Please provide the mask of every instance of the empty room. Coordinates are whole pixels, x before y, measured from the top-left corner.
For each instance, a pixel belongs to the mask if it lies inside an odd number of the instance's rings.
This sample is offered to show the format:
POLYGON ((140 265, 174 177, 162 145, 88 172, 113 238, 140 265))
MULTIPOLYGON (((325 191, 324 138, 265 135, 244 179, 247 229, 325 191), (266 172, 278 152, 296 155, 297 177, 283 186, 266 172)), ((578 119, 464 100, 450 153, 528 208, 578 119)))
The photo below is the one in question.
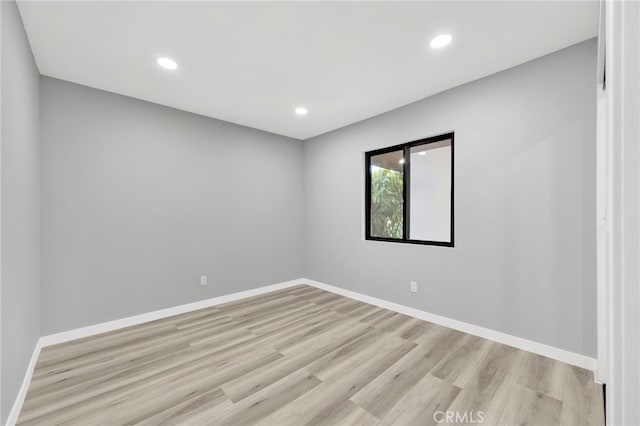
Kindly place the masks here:
POLYGON ((421 426, 425 425, 640 426, 640 0, 535 1, 61 1, 1 0, 0 289, 0 425, 38 425, 421 426))

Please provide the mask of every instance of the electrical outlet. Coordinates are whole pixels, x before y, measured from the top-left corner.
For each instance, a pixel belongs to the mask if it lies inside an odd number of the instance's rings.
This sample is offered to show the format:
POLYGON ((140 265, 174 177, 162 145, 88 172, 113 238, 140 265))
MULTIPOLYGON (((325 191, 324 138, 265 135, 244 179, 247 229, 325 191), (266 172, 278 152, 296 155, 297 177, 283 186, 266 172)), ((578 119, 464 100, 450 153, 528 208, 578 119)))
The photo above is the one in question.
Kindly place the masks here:
POLYGON ((200 277, 200 285, 202 286, 206 286, 207 284, 207 277, 208 276, 204 275, 200 277))
POLYGON ((411 281, 410 284, 410 291, 416 293, 418 292, 418 283, 415 281, 411 281))

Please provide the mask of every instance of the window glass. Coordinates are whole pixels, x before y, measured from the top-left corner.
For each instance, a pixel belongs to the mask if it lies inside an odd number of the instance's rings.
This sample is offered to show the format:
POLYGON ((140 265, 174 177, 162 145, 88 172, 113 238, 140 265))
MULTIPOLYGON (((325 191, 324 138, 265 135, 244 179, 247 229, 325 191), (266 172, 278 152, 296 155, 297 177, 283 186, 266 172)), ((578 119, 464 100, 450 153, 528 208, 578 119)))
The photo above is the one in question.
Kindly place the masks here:
POLYGON ((410 191, 410 233, 409 238, 414 240, 437 241, 449 241, 451 225, 451 140, 410 147, 410 181, 409 185, 410 191))
POLYGON ((403 149, 372 156, 370 165, 371 181, 371 235, 377 237, 402 239, 403 235, 404 211, 404 164, 403 149))

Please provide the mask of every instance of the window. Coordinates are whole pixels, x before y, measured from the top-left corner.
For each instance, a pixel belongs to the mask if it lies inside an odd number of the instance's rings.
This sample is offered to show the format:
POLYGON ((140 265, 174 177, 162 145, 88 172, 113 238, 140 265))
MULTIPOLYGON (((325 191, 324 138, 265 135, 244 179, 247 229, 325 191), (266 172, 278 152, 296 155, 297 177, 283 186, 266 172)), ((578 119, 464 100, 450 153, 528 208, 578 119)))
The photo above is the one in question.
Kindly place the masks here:
POLYGON ((453 177, 454 157, 454 134, 450 133, 365 153, 366 193, 366 239, 384 241, 446 246, 453 247, 454 243, 453 177))

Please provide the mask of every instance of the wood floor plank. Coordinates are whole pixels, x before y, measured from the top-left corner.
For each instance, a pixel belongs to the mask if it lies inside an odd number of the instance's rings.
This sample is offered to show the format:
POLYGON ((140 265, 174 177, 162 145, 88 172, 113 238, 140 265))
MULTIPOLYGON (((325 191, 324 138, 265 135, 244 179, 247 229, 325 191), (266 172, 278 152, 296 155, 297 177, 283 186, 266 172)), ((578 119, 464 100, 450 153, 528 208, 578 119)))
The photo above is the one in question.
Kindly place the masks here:
POLYGON ((286 344, 280 344, 276 346, 277 350, 286 355, 293 355, 302 352, 308 353, 320 350, 329 344, 335 343, 335 341, 343 341, 342 336, 346 333, 352 336, 348 343, 361 336, 365 336, 369 332, 375 331, 374 329, 356 321, 342 318, 336 321, 333 326, 327 327, 310 337, 310 338, 287 342, 286 344))
POLYGON ((260 335, 279 329, 290 326, 313 315, 318 315, 327 314, 327 309, 313 304, 308 307, 300 307, 290 311, 284 315, 280 316, 275 316, 267 320, 257 323, 251 325, 247 328, 255 334, 260 335))
POLYGON ((160 387, 150 388, 144 391, 146 397, 143 401, 132 398, 123 398, 115 399, 108 403, 103 403, 100 407, 73 418, 70 422, 90 425, 99 424, 107 417, 112 424, 122 425, 131 424, 137 424, 155 416, 160 412, 164 413, 166 419, 175 418, 186 411, 192 416, 197 413, 224 403, 228 398, 221 389, 211 384, 214 380, 204 376, 187 381, 175 382, 170 393, 160 387))
POLYGON ((376 356, 381 353, 387 353, 398 349, 403 354, 408 352, 417 346, 416 344, 399 339, 394 339, 390 337, 385 339, 383 334, 374 329, 371 333, 359 337, 339 349, 324 356, 309 365, 307 369, 320 378, 325 381, 330 381, 358 368, 364 363, 368 362, 372 356, 376 356))
POLYGON ((402 398, 389 410, 385 414, 382 420, 382 425, 436 425, 439 417, 434 418, 434 414, 438 411, 446 411, 450 405, 460 392, 460 388, 437 378, 431 375, 426 375, 412 388, 408 390, 402 398))
POLYGON ((378 320, 379 318, 391 315, 395 313, 380 307, 375 307, 369 311, 367 315, 363 316, 360 320, 361 321, 367 323, 378 320))
POLYGON ((281 298, 275 298, 268 300, 258 302, 254 301, 253 303, 244 305, 234 305, 233 307, 219 308, 220 312, 221 312, 237 321, 241 321, 259 314, 269 313, 281 308, 286 307, 290 304, 301 302, 294 296, 285 296, 281 298))
MULTIPOLYGON (((346 344, 350 341, 358 337, 363 335, 363 331, 350 327, 337 331, 333 330, 335 336, 331 339, 322 339, 323 345, 315 347, 311 350, 295 353, 285 357, 258 371, 250 373, 235 379, 223 385, 222 388, 233 402, 237 402, 265 388, 292 373, 308 365, 314 361, 335 350, 346 344)), ((373 331, 369 328, 368 332, 373 331)))
POLYGON ((381 329, 385 326, 384 325, 394 320, 400 316, 400 314, 392 311, 384 310, 381 315, 376 315, 370 318, 366 321, 367 325, 381 329))
POLYGON ((156 413, 141 420, 134 422, 129 419, 122 425, 135 424, 139 426, 176 425, 190 422, 192 418, 207 410, 212 410, 215 406, 217 410, 223 411, 233 405, 223 391, 219 388, 215 388, 199 393, 195 394, 190 398, 171 406, 164 407, 160 407, 156 413))
MULTIPOLYGON (((156 377, 162 378, 164 375, 185 374, 195 369, 228 363, 230 360, 237 361, 253 355, 259 356, 265 353, 276 353, 273 349, 263 346, 246 354, 242 347, 232 348, 226 348, 222 346, 208 346, 210 347, 189 348, 168 354, 149 363, 143 364, 135 364, 124 370, 114 369, 107 374, 99 374, 95 376, 84 374, 78 384, 74 383, 61 389, 33 396, 31 386, 22 410, 29 412, 32 405, 36 407, 46 407, 50 402, 57 405, 70 404, 89 398, 103 392, 110 392, 117 388, 156 377)), ((66 385, 67 379, 61 378, 62 385, 66 385)))
POLYGON ((208 424, 222 426, 246 425, 259 423, 270 414, 276 411, 298 397, 307 393, 322 382, 316 377, 304 369, 299 369, 281 380, 235 404, 229 409, 224 411, 214 410, 205 411, 189 420, 194 424, 208 424))
POLYGON ((345 401, 349 399, 372 380, 416 346, 404 342, 394 347, 373 351, 356 365, 351 365, 341 370, 339 374, 304 394, 289 404, 264 419, 264 424, 283 425, 314 424, 321 421, 327 413, 332 413, 345 401))
POLYGON ((434 347, 419 345, 378 376, 360 391, 353 396, 351 400, 380 419, 384 418, 388 411, 413 388, 415 384, 423 378, 444 356, 444 352, 434 347))
POLYGON ((336 294, 326 292, 317 296, 309 297, 307 299, 319 305, 323 305, 326 307, 328 307, 334 302, 340 301, 343 297, 336 294))
POLYGON ((437 330, 436 326, 431 323, 414 318, 402 326, 396 331, 396 335, 402 338, 409 340, 416 341, 416 339, 423 339, 420 341, 424 341, 424 336, 433 335, 437 330))
POLYGON ((241 316, 230 315, 239 326, 249 328, 255 325, 257 325, 274 318, 281 317, 283 313, 289 314, 290 312, 294 311, 298 308, 307 308, 315 306, 312 302, 305 300, 295 300, 295 299, 290 302, 276 305, 268 309, 255 310, 250 313, 247 313, 241 316))
POLYGON ((334 304, 329 307, 330 309, 342 314, 348 315, 352 312, 368 305, 364 303, 359 301, 343 298, 337 300, 334 304))
POLYGON ((491 347, 479 364, 473 375, 454 401, 449 409, 460 412, 469 411, 477 412, 482 411, 491 420, 488 424, 496 423, 503 410, 508 393, 510 384, 515 383, 516 379, 514 372, 519 365, 521 359, 522 351, 503 345, 491 342, 491 347))
POLYGON ((564 369, 562 364, 548 358, 532 353, 524 353, 517 381, 518 384, 537 392, 543 393, 558 400, 562 400, 567 377, 570 373, 570 369, 564 369))
POLYGON ((46 347, 42 349, 38 362, 40 367, 34 376, 46 373, 47 370, 65 368, 69 365, 77 365, 87 358, 91 363, 94 358, 103 358, 111 353, 121 351, 127 351, 134 346, 140 346, 148 344, 153 344, 156 340, 174 332, 176 328, 174 324, 168 323, 152 329, 139 331, 135 333, 127 331, 120 341, 115 337, 106 337, 103 339, 92 339, 82 343, 81 346, 84 350, 79 351, 78 346, 67 343, 50 347, 46 347))
POLYGON ((335 315, 330 316, 323 321, 308 327, 304 332, 290 337, 279 342, 274 345, 276 349, 282 352, 287 352, 287 350, 297 345, 305 344, 307 342, 330 331, 334 327, 335 327, 340 323, 345 321, 337 312, 335 315))
POLYGON ((76 386, 91 386, 97 380, 103 381, 111 377, 119 376, 123 372, 128 372, 142 367, 149 366, 166 358, 186 351, 190 348, 187 343, 177 341, 164 346, 160 349, 154 346, 143 350, 104 360, 99 363, 83 365, 63 371, 33 379, 29 388, 30 396, 30 401, 35 400, 43 396, 50 396, 60 391, 73 392, 76 386))
POLYGON ((476 412, 485 411, 485 424, 508 424, 602 426, 604 422, 602 387, 594 383, 590 372, 552 360, 305 285, 301 285, 43 348, 18 419, 18 425, 118 426, 123 425, 254 425, 277 426, 325 425, 391 425, 412 426, 434 424, 435 411, 476 412))
POLYGON ((562 402, 556 399, 539 392, 534 391, 517 384, 514 384, 509 387, 508 397, 502 418, 498 424, 505 425, 542 426, 555 426, 560 425, 560 418, 562 407, 562 402))
POLYGON ((441 361, 434 368, 431 372, 432 375, 455 385, 461 388, 463 388, 473 375, 482 359, 486 354, 491 346, 489 341, 475 336, 467 335, 461 339, 460 345, 452 347, 441 361))
POLYGON ((309 294, 315 294, 319 293, 323 291, 315 287, 303 284, 287 289, 286 288, 287 294, 290 294, 298 296, 303 296, 309 294))
POLYGON ((249 358, 238 361, 234 359, 214 362, 209 360, 193 365, 189 369, 178 367, 156 371, 152 370, 140 375, 128 377, 120 382, 112 382, 107 386, 96 387, 72 394, 61 396, 39 410, 34 408, 25 413, 25 421, 32 421, 36 424, 50 424, 71 423, 80 425, 89 423, 84 418, 99 409, 115 412, 115 407, 121 401, 133 398, 137 395, 144 395, 146 390, 155 389, 159 387, 166 390, 173 389, 177 382, 193 380, 200 375, 207 374, 210 379, 213 375, 218 385, 247 372, 261 367, 280 358, 281 354, 272 352, 266 354, 262 353, 256 354, 249 358))
POLYGON ((381 424, 380 420, 378 419, 370 413, 358 406, 349 400, 346 400, 332 409, 324 412, 322 416, 314 418, 313 420, 307 423, 307 426, 376 426, 381 424))
POLYGON ((604 424, 604 406, 600 403, 603 399, 603 392, 602 387, 594 382, 592 373, 581 368, 560 363, 560 369, 564 371, 564 375, 565 385, 562 399, 565 412, 562 418, 573 419, 579 418, 583 425, 600 425, 604 424))
POLYGON ((395 316, 382 321, 381 321, 374 326, 383 331, 392 333, 399 329, 408 323, 410 323, 413 318, 406 315, 400 314, 399 313, 395 316))
POLYGON ((363 304, 358 307, 347 313, 346 314, 351 317, 358 319, 361 319, 367 316, 373 312, 378 310, 381 309, 373 305, 363 303, 363 304))

